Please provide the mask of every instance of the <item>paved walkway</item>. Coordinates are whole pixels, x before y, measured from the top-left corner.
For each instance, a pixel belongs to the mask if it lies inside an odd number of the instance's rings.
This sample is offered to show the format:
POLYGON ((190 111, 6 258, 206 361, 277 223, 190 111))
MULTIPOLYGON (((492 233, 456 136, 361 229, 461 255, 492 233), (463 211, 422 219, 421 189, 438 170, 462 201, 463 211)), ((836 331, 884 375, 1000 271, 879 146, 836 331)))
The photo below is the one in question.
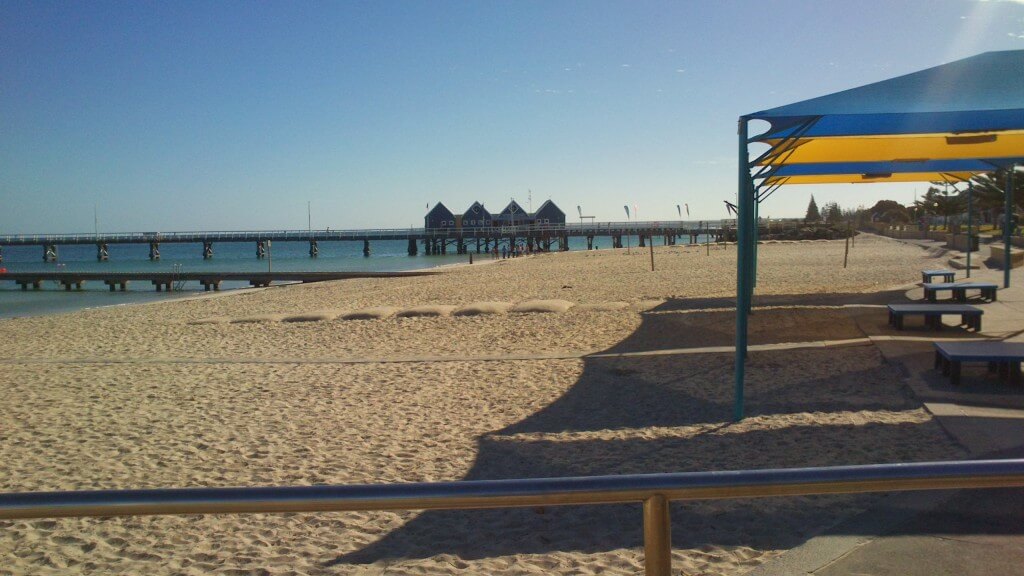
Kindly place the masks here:
MULTIPOLYGON (((838 526, 748 573, 754 576, 813 574, 819 576, 860 575, 1024 575, 1024 488, 902 493, 887 495, 880 506, 838 526)), ((962 386, 954 388, 933 369, 933 352, 929 342, 886 338, 877 320, 862 313, 850 312, 886 358, 905 371, 910 388, 950 435, 965 447, 971 459, 1024 457, 1024 390, 1010 388, 985 375, 985 369, 965 369, 962 386)), ((985 311, 983 336, 1024 342, 1024 269, 1013 270, 1010 289, 1000 289, 997 302, 980 304, 985 311)), ((1002 270, 973 269, 971 281, 991 281, 1003 286, 1002 270)), ((920 299, 923 295, 920 287, 908 291, 907 298, 920 299)), ((983 246, 977 264, 987 256, 987 247, 983 246)), ((916 241, 924 247, 933 248, 940 244, 916 241)), ((957 271, 957 281, 964 279, 964 270, 957 271)))

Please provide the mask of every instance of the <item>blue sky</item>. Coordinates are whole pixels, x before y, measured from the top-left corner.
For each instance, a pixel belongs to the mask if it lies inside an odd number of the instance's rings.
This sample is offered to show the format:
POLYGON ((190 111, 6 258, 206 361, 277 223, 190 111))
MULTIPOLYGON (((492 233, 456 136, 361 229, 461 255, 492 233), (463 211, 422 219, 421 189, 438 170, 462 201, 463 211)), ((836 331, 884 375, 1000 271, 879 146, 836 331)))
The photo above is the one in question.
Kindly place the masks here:
MULTIPOLYGON (((549 197, 574 217, 577 204, 600 220, 624 220, 623 204, 637 205, 642 220, 676 219, 676 204, 689 203, 691 219, 724 218, 722 199, 734 199, 736 184, 736 120, 739 115, 899 75, 989 50, 1024 49, 1024 2, 955 0, 857 1, 788 0, 769 2, 100 2, 0 2, 0 233, 92 231, 96 204, 102 231, 213 230, 305 228, 309 201, 316 229, 421 226, 425 206, 439 200, 459 212, 478 199, 495 212, 513 197, 526 207, 530 189, 534 209, 549 197)), ((788 187, 771 196, 760 213, 772 217, 802 216, 811 192, 820 204, 834 200, 850 208, 886 197, 910 203, 914 185, 788 187)))

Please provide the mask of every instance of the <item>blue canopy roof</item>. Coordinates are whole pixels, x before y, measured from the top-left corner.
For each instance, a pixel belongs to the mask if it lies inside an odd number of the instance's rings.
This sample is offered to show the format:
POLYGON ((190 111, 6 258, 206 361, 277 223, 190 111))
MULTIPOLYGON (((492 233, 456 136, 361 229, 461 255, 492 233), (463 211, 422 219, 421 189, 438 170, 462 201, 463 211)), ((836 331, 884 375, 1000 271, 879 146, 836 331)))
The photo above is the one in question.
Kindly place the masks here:
POLYGON ((1024 129, 1024 50, 985 53, 895 78, 751 114, 747 118, 767 120, 773 125, 767 132, 751 139, 760 140, 798 135, 806 137, 925 133, 951 133, 1024 129))

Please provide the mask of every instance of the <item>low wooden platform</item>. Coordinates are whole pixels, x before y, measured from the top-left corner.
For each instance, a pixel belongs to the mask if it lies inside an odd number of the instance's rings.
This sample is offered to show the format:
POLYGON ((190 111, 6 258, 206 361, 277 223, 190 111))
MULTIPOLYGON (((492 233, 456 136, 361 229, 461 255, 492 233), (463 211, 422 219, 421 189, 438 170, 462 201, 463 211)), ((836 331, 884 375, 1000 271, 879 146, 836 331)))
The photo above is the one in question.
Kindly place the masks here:
POLYGON ((898 330, 903 330, 903 321, 905 316, 925 316, 925 325, 936 330, 942 330, 942 316, 959 314, 961 318, 961 325, 966 325, 967 329, 981 330, 981 320, 983 311, 976 307, 968 305, 948 304, 889 304, 888 308, 889 316, 889 324, 894 326, 898 330))
POLYGON ((998 371, 1001 377, 1015 385, 1020 385, 1020 366, 1024 358, 1024 343, 1008 342, 978 341, 980 342, 935 342, 935 367, 942 369, 943 374, 950 377, 951 384, 959 385, 961 377, 962 362, 986 362, 990 372, 998 371))
POLYGON ((930 302, 937 302, 937 292, 947 290, 952 292, 953 300, 960 302, 966 302, 967 298, 966 293, 967 290, 979 290, 981 297, 993 301, 997 301, 997 293, 998 287, 995 283, 971 282, 967 282, 963 283, 923 283, 925 299, 930 302))
POLYGON ((11 272, 0 274, 0 281, 12 281, 21 286, 22 290, 27 290, 29 286, 37 290, 41 288, 43 282, 52 281, 60 284, 65 290, 80 289, 86 281, 103 281, 113 292, 118 286, 123 292, 130 281, 151 282, 158 292, 165 288, 169 291, 180 282, 197 281, 207 290, 219 290, 222 281, 236 281, 247 282, 252 286, 268 286, 275 282, 313 282, 360 278, 378 278, 422 276, 440 273, 432 270, 419 270, 402 272, 210 272, 137 272, 121 273, 99 272, 11 272))

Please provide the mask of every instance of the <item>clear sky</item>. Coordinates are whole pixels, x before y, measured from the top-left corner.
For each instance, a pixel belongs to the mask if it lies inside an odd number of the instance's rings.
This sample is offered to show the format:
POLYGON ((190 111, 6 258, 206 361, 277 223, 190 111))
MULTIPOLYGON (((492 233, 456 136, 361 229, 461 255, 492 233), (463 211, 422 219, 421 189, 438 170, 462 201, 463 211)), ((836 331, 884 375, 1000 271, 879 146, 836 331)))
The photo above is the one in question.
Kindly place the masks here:
MULTIPOLYGON (((1024 2, 1014 1, 924 0, 605 2, 601 1, 329 2, 132 2, 0 2, 0 233, 92 232, 94 205, 98 207, 100 231, 216 230, 306 228, 308 202, 312 203, 314 228, 421 227, 426 204, 441 201, 458 213, 477 199, 496 212, 514 196, 524 207, 552 199, 573 219, 578 205, 599 220, 624 220, 623 205, 638 205, 641 220, 676 219, 676 204, 689 203, 691 219, 724 218, 723 199, 734 200, 736 185, 736 120, 740 115, 888 78, 986 51, 1024 48, 1024 2)), ((912 202, 913 185, 844 186, 782 188, 762 206, 762 216, 802 216, 812 191, 820 205, 833 199, 845 207, 869 206, 882 197, 912 202)))

